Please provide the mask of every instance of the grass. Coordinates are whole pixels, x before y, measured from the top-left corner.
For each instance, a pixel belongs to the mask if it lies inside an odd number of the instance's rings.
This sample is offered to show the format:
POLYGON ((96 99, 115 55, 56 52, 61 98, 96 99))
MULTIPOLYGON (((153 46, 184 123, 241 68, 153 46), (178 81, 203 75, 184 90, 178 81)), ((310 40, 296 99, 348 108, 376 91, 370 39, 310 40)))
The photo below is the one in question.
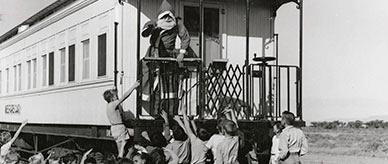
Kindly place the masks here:
POLYGON ((388 158, 388 129, 352 129, 348 128, 330 129, 323 129, 317 128, 307 127, 303 129, 308 139, 309 143, 309 150, 310 154, 318 155, 351 156, 365 157, 369 157, 388 158))

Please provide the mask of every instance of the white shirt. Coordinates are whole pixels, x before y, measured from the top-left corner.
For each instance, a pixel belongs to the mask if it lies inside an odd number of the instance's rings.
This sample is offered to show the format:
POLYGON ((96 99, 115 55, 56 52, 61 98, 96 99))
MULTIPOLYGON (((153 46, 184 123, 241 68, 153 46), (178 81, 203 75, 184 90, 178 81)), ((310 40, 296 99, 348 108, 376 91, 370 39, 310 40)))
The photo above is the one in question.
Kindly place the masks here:
POLYGON ((279 150, 279 145, 280 135, 274 135, 272 139, 271 155, 271 164, 278 164, 278 159, 280 151, 279 150))
POLYGON ((288 153, 298 153, 302 155, 306 154, 308 151, 308 145, 307 140, 302 130, 298 128, 296 128, 292 126, 287 126, 282 132, 279 138, 279 157, 282 159, 286 158, 288 153))
POLYGON ((211 137, 206 144, 207 147, 212 150, 212 152, 215 159, 216 157, 217 147, 224 139, 226 137, 220 134, 215 134, 211 136, 211 137))
POLYGON ((274 135, 272 139, 272 141, 271 154, 279 155, 279 142, 280 136, 276 135, 274 135))

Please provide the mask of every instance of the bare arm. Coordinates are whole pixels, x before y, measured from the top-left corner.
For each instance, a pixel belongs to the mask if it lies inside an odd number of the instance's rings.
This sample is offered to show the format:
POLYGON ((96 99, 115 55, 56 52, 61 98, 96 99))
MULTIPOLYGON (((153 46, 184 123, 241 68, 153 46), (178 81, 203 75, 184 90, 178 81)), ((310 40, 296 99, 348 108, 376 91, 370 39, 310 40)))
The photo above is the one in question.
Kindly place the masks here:
POLYGON ((236 125, 238 129, 238 127, 237 117, 234 110, 229 106, 222 112, 225 114, 225 115, 227 119, 233 121, 236 125))
POLYGON ((234 123, 235 123, 237 128, 238 128, 238 126, 237 117, 235 112, 237 112, 235 110, 231 109, 230 114, 231 112, 231 117, 233 118, 231 118, 234 123))
POLYGON ((161 116, 162 117, 164 121, 163 128, 163 135, 168 142, 171 139, 170 130, 168 119, 168 114, 163 110, 162 109, 161 116))
POLYGON ((182 108, 185 110, 182 111, 183 115, 184 128, 185 128, 187 134, 190 138, 191 140, 196 138, 196 136, 191 129, 190 124, 189 118, 188 118, 187 114, 187 110, 186 108, 182 108))
POLYGON ((191 120, 191 124, 193 128, 193 131, 196 135, 197 131, 197 127, 194 120, 195 119, 191 120))
POLYGON ((85 153, 82 158, 80 162, 80 164, 84 164, 85 160, 86 160, 88 155, 92 152, 93 148, 92 148, 86 152, 85 153))
POLYGON ((11 143, 11 145, 14 141, 15 143, 15 141, 18 137, 21 132, 21 131, 26 124, 27 124, 28 120, 24 120, 21 125, 16 132, 13 137, 8 143, 11 143))
POLYGON ((125 92, 123 97, 118 100, 119 101, 118 104, 120 104, 129 97, 134 90, 140 85, 140 82, 138 81, 136 81, 130 88, 127 92, 125 92))

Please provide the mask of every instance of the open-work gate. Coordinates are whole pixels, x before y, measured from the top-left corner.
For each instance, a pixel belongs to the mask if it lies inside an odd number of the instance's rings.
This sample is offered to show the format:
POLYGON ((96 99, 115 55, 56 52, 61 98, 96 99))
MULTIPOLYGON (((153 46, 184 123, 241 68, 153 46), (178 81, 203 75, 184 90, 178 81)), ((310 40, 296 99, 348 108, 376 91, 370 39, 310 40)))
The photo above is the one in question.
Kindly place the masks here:
POLYGON ((244 66, 234 65, 221 66, 216 64, 210 64, 209 67, 201 69, 201 61, 194 59, 185 59, 183 68, 173 67, 175 59, 164 59, 148 58, 143 62, 152 63, 149 69, 146 73, 151 77, 148 79, 150 94, 147 104, 143 102, 141 109, 137 109, 141 116, 155 116, 159 114, 160 110, 166 110, 172 115, 180 114, 178 108, 182 107, 186 107, 190 115, 197 116, 202 119, 215 119, 220 112, 226 107, 230 107, 236 111, 237 115, 240 120, 279 120, 282 111, 286 110, 294 112, 300 120, 302 113, 300 90, 300 70, 297 66, 285 65, 251 64, 248 69, 244 66), (246 70, 250 70, 247 74, 246 70))

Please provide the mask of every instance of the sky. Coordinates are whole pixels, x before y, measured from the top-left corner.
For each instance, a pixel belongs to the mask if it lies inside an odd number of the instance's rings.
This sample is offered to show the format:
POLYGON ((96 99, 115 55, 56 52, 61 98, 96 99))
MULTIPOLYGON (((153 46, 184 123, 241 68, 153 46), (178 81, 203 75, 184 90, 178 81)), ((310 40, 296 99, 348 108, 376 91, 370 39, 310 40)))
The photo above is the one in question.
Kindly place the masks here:
MULTIPOLYGON (((362 0, 324 0, 320 1, 316 0, 304 0, 304 44, 303 83, 304 95, 303 99, 304 117, 306 120, 363 118, 381 115, 388 115, 388 66, 386 63, 388 60, 388 15, 386 8, 388 1, 384 0, 373 0, 373 3, 362 0)), ((298 50, 298 11, 293 4, 288 4, 279 9, 276 25, 276 30, 279 34, 280 58, 281 63, 297 64, 298 50)))
MULTIPOLYGON (((310 121, 332 119, 342 119, 346 120, 353 119, 373 118, 379 115, 388 115, 388 63, 388 21, 387 0, 373 0, 373 3, 363 0, 304 0, 304 27, 303 100, 303 118, 310 121)), ((298 64, 298 24, 299 16, 295 4, 290 3, 283 6, 279 9, 276 21, 275 30, 279 35, 279 60, 281 64, 298 64)), ((0 34, 3 34, 55 0, 0 0, 0 34)))

